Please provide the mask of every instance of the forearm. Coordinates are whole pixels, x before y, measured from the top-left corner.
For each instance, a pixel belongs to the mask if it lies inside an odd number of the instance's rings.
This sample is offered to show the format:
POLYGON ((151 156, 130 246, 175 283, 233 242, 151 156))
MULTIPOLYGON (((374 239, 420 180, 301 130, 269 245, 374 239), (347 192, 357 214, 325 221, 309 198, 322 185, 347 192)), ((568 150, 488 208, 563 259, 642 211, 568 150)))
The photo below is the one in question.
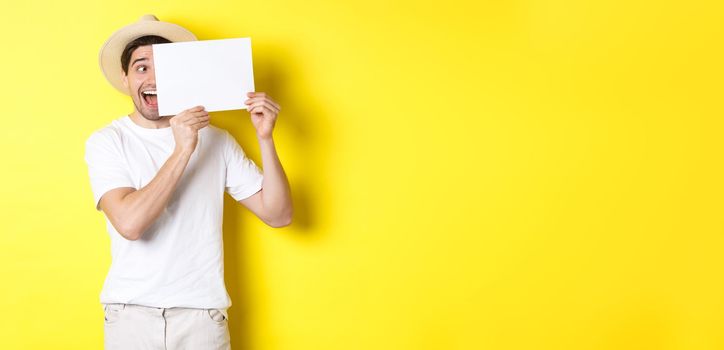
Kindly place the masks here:
POLYGON ((282 166, 277 153, 273 139, 269 137, 267 138, 259 138, 260 149, 264 172, 262 201, 266 218, 268 222, 281 226, 287 225, 291 220, 293 208, 292 207, 291 192, 287 177, 282 166))
POLYGON ((121 202, 121 206, 123 209, 120 213, 119 221, 124 223, 122 225, 128 232, 126 233, 137 239, 141 237, 146 230, 163 212, 175 190, 191 156, 191 152, 187 151, 176 150, 172 154, 166 161, 152 180, 147 185, 136 191, 130 193, 124 197, 121 202))

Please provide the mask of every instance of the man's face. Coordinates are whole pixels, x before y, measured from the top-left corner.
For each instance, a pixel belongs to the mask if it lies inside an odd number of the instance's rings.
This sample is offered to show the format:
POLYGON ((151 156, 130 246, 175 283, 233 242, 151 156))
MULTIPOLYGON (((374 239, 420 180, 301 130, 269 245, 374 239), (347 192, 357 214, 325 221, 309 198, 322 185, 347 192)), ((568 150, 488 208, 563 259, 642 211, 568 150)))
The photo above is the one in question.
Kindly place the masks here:
POLYGON ((137 47, 134 51, 131 56, 127 75, 124 75, 123 82, 127 88, 137 111, 145 118, 153 121, 161 119, 158 113, 158 109, 156 92, 155 73, 153 63, 153 54, 152 47, 150 45, 137 47))

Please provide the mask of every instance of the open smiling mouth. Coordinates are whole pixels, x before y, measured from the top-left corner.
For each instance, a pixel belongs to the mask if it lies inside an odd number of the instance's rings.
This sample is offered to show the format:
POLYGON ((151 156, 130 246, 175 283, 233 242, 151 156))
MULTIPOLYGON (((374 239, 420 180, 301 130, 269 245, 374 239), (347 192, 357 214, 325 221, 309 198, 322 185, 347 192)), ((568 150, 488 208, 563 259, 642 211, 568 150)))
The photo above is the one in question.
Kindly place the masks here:
POLYGON ((145 104, 149 107, 155 109, 158 107, 157 102, 157 94, 155 89, 148 89, 150 90, 145 90, 141 92, 141 96, 145 104))

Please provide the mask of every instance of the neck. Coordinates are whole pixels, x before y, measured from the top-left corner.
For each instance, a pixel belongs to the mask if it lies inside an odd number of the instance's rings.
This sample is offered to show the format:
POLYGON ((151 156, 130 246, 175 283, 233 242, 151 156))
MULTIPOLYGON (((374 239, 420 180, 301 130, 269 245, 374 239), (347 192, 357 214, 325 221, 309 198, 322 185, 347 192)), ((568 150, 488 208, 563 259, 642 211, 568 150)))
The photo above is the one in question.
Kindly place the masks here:
POLYGON ((170 127, 169 117, 163 117, 155 121, 149 120, 142 116, 141 113, 136 110, 128 115, 134 123, 142 127, 152 129, 158 129, 163 128, 170 127))

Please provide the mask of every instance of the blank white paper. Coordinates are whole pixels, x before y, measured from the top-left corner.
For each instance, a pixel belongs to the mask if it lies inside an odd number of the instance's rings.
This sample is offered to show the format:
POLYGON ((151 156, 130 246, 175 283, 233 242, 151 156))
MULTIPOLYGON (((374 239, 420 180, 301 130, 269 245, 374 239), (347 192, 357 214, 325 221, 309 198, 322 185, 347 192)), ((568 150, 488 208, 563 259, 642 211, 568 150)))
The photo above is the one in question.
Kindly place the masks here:
POLYGON ((253 71, 250 38, 229 39, 185 42, 152 45, 153 50, 159 115, 164 116, 175 115, 182 111, 199 105, 204 106, 207 111, 216 111, 240 109, 246 109, 244 102, 247 98, 246 93, 254 91, 253 71))

